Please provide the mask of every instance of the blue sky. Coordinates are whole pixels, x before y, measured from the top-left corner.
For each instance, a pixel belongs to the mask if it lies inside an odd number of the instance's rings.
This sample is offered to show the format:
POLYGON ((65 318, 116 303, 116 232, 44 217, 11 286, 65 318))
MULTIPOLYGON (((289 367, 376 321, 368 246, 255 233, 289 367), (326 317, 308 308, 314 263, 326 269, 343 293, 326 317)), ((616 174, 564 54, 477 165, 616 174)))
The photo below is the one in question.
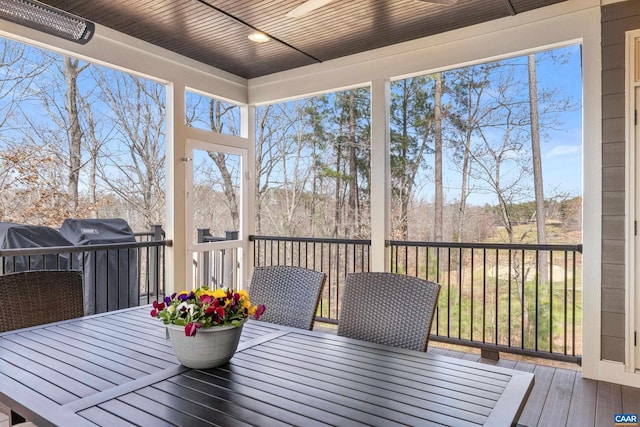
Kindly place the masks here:
MULTIPOLYGON (((541 143, 545 191, 547 197, 560 193, 570 194, 576 196, 582 194, 582 120, 581 97, 582 92, 580 46, 574 45, 553 51, 556 57, 562 57, 563 61, 540 61, 538 67, 538 88, 547 87, 556 88, 562 97, 570 98, 576 106, 575 110, 564 112, 556 118, 563 124, 557 128, 542 135, 541 143)), ((459 195, 459 174, 453 166, 445 167, 445 186, 449 190, 445 196, 446 202, 454 202, 459 195)), ((427 175, 420 194, 429 201, 433 198, 433 169, 426 171, 427 175)), ((495 196, 477 192, 470 195, 468 203, 482 205, 486 203, 495 204, 495 196)), ((34 117, 46 117, 41 106, 26 102, 24 106, 40 112, 34 117)), ((89 79, 81 82, 83 88, 90 82, 96 84, 89 79)), ((189 94, 191 101, 199 96, 194 94, 189 94)), ((433 163, 433 156, 428 156, 428 161, 433 163)), ((12 130, 4 129, 5 133, 12 130)), ((526 66, 522 71, 526 73, 526 66)))
MULTIPOLYGON (((578 196, 582 194, 582 91, 580 45, 576 45, 554 50, 553 57, 563 59, 552 61, 549 52, 542 56, 548 60, 539 61, 537 69, 538 90, 553 88, 558 92, 558 98, 570 99, 573 105, 573 109, 553 115, 558 122, 554 129, 547 129, 541 136, 541 144, 543 175, 545 197, 552 197, 560 194, 578 196)), ((455 202, 460 196, 460 173, 454 165, 450 163, 444 165, 445 203, 455 202)), ((494 194, 475 190, 470 195, 467 202, 473 205, 495 204, 497 200, 494 194)), ((426 174, 426 181, 419 193, 428 201, 433 201, 433 179, 429 176, 434 172, 430 169, 426 174)), ((528 181, 533 189, 533 178, 528 181)), ((526 67, 523 67, 522 73, 526 73, 526 67)), ((434 159, 430 158, 428 162, 432 164, 434 159)), ((446 163, 447 154, 443 155, 446 163)), ((530 201, 534 198, 532 192, 530 201)))
POLYGON ((545 182, 545 190, 550 190, 554 188, 560 188, 579 196, 582 192, 582 77, 580 46, 576 45, 559 50, 568 55, 566 64, 541 64, 538 70, 539 81, 560 88, 564 94, 575 101, 578 108, 574 111, 570 111, 563 114, 564 128, 551 134, 540 142, 543 155, 543 167, 545 182))

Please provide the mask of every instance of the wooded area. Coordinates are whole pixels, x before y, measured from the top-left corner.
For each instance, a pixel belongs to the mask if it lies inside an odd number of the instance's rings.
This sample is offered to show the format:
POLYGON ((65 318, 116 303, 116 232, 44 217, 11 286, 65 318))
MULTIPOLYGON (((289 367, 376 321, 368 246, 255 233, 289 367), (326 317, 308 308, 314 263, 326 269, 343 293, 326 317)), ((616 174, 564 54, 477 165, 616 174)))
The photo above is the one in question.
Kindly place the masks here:
MULTIPOLYGON (((564 129, 564 114, 578 110, 581 102, 548 77, 549 67, 560 70, 579 49, 571 48, 491 62, 391 82, 391 161, 392 239, 442 241, 575 242, 581 216, 580 189, 558 188, 545 191, 542 146, 547 143, 546 134, 564 129), (560 224, 563 232, 549 237, 545 232, 548 223, 560 224), (515 233, 518 224, 536 225, 536 233, 515 233), (473 195, 483 195, 483 204, 468 202, 473 195), (542 63, 547 71, 544 80, 537 71, 542 63)), ((165 222, 165 88, 160 83, 3 39, 0 70, 0 207, 3 221, 57 226, 67 217, 123 217, 137 230, 165 222)), ((370 92, 368 86, 256 108, 256 234, 269 235, 370 238, 370 92)), ((196 206, 195 226, 210 228, 215 235, 239 226, 238 161, 214 150, 207 153, 213 166, 195 171, 207 179, 195 180, 196 206)), ((213 98, 187 96, 186 124, 234 135, 239 133, 239 107, 213 98)), ((569 170, 565 173, 581 175, 581 170, 569 170)), ((581 70, 569 70, 579 76, 581 70)))

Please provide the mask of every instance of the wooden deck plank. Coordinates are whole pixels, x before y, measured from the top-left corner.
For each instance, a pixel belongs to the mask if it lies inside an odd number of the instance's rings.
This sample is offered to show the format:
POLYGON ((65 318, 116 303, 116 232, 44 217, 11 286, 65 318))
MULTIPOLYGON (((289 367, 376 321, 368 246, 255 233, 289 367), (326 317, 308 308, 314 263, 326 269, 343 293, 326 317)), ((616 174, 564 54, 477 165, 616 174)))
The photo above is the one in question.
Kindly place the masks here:
POLYGON ((595 425, 598 426, 613 425, 613 415, 622 412, 622 404, 621 385, 601 381, 598 382, 596 402, 596 414, 595 425))
POLYGON ((532 363, 524 362, 519 362, 515 365, 514 369, 519 370, 526 372, 534 372, 536 367, 536 365, 532 363))
POLYGON ((640 414, 640 388, 631 387, 627 386, 621 386, 622 398, 622 408, 624 413, 633 414, 640 414))
POLYGON ((515 369, 516 364, 517 366, 518 361, 509 359, 500 358, 499 360, 495 360, 487 358, 484 358, 480 357, 479 362, 490 365, 497 366, 509 369, 515 369))
POLYGON ((518 421, 518 423, 531 427, 538 425, 538 421, 542 412, 551 384, 554 375, 555 369, 547 366, 537 365, 534 370, 535 380, 534 387, 529 397, 526 405, 521 416, 518 421))
POLYGON ((445 356, 449 357, 458 358, 462 359, 464 357, 465 353, 457 351, 451 350, 449 350, 445 353, 441 353, 445 356))
POLYGON ((463 357, 464 360, 467 360, 477 362, 481 361, 481 358, 479 354, 471 353, 466 353, 463 357))
POLYGON ((490 363, 495 365, 496 366, 502 367, 510 369, 514 369, 518 362, 514 360, 506 359, 502 358, 497 361, 494 361, 490 359, 482 359, 481 361, 484 363, 490 363))
POLYGON ((567 421, 576 374, 574 371, 563 369, 555 369, 553 377, 547 397, 540 416, 539 425, 543 426, 548 425, 565 425, 567 421))
POLYGON ((448 355, 449 351, 449 350, 438 347, 436 347, 430 346, 432 347, 428 347, 427 353, 429 354, 440 355, 444 356, 448 355))
POLYGON ((598 381, 583 378, 579 371, 575 378, 567 422, 567 427, 595 427, 596 398, 597 396, 598 381))

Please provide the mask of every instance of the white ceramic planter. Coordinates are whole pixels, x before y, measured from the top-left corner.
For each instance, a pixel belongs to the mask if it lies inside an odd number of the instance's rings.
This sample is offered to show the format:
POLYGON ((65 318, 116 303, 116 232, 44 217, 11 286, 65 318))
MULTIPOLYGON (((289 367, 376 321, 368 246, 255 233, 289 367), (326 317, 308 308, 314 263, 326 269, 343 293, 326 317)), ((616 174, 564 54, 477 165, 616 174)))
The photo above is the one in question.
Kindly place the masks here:
POLYGON ((187 367, 197 369, 204 369, 211 368, 223 365, 229 361, 233 356, 237 348, 244 322, 239 327, 229 326, 218 326, 205 329, 200 327, 194 336, 185 336, 184 327, 171 324, 166 325, 173 348, 176 357, 181 364, 187 367))

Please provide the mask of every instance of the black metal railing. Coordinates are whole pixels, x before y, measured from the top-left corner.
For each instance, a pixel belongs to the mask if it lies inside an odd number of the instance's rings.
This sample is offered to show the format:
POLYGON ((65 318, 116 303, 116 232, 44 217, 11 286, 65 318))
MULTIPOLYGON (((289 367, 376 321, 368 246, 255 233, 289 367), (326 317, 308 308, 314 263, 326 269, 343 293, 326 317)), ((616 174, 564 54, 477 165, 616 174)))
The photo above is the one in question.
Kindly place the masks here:
POLYGON ((138 242, 89 245, 9 249, 0 249, 0 273, 5 274, 22 271, 35 270, 80 270, 84 273, 85 293, 85 314, 91 314, 150 303, 155 299, 164 297, 165 287, 165 248, 172 243, 163 239, 164 234, 156 228, 150 232, 135 233, 138 242))
MULTIPOLYGON (((390 259, 389 271, 417 276, 441 284, 439 302, 433 322, 432 339, 448 343, 477 347, 488 351, 512 353, 580 363, 581 357, 582 245, 483 244, 428 242, 388 241, 387 245, 390 259)), ((328 279, 322 294, 317 320, 332 323, 338 323, 341 294, 347 272, 370 271, 370 240, 299 238, 264 236, 249 236, 253 243, 254 265, 297 265, 327 273, 328 279)))
POLYGON ((391 271, 417 276, 441 284, 440 298, 433 322, 432 339, 449 343, 478 347, 484 349, 580 363, 581 358, 582 262, 582 245, 484 244, 390 241, 391 271))
POLYGON ((253 242, 254 266, 271 265, 290 265, 299 266, 325 272, 327 276, 327 280, 323 289, 318 310, 317 320, 330 323, 337 323, 339 316, 340 299, 344 285, 344 281, 347 273, 366 271, 370 271, 370 240, 284 237, 266 236, 250 236, 249 240, 253 242))

